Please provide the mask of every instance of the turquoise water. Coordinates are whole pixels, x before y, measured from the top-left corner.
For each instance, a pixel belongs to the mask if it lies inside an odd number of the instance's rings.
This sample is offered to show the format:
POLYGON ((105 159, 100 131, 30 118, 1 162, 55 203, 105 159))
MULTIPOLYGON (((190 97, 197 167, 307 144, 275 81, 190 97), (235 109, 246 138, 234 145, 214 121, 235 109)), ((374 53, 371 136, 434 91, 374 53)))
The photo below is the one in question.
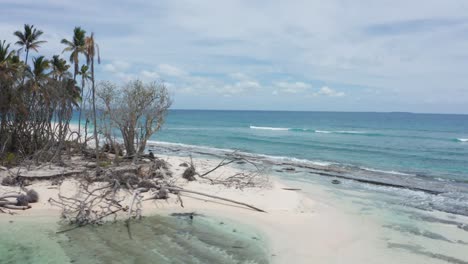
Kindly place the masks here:
POLYGON ((124 222, 110 222, 100 226, 88 226, 57 235, 56 231, 66 228, 55 223, 57 219, 43 218, 30 219, 24 218, 11 218, 12 222, 0 221, 0 263, 42 264, 47 263, 61 264, 66 263, 100 264, 109 263, 142 263, 180 264, 191 263, 262 264, 269 263, 269 256, 265 248, 266 244, 262 237, 246 227, 240 226, 229 222, 198 215, 191 220, 186 216, 148 217, 132 222, 130 226, 131 238, 124 222))
POLYGON ((260 111, 210 111, 172 110, 168 116, 166 125, 161 132, 154 136, 153 140, 219 148, 235 149, 253 153, 343 164, 378 170, 394 171, 438 178, 468 181, 468 128, 468 115, 449 115, 398 113, 351 113, 329 112, 282 112, 260 111))

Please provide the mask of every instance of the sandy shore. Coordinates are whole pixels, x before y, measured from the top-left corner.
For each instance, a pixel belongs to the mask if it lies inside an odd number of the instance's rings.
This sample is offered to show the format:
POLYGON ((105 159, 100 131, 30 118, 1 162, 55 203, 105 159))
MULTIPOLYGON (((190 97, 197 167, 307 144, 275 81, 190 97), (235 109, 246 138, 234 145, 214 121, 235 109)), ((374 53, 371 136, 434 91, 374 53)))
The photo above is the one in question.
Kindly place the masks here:
MULTIPOLYGON (((192 194, 183 194, 184 209, 174 196, 166 201, 146 201, 143 205, 143 211, 145 215, 158 214, 167 214, 175 212, 193 212, 221 218, 226 218, 253 227, 265 235, 273 263, 380 263, 377 248, 383 247, 373 223, 345 213, 333 204, 328 202, 328 194, 319 188, 308 186, 310 192, 315 194, 306 196, 299 190, 284 190, 287 186, 275 178, 269 177, 268 182, 263 182, 262 187, 248 188, 240 190, 198 181, 188 182, 180 177, 185 168, 178 165, 189 159, 173 156, 161 157, 169 163, 178 185, 188 189, 225 197, 250 204, 263 209, 266 213, 259 212, 237 205, 192 194)), ((53 206, 48 202, 49 198, 56 198, 59 192, 57 186, 52 186, 50 181, 39 181, 28 187, 37 190, 41 198, 38 204, 33 204, 33 208, 12 216, 5 214, 0 214, 0 220, 7 221, 25 217, 59 217, 60 209, 53 206)), ((193 161, 199 171, 205 171, 215 166, 218 161, 200 158, 193 161)), ((66 180, 60 189, 62 193, 71 194, 76 191, 77 182, 73 180, 66 180)), ((240 170, 232 167, 224 167, 214 173, 213 177, 232 175, 240 170)), ((0 192, 18 191, 18 188, 0 186, 0 192)))

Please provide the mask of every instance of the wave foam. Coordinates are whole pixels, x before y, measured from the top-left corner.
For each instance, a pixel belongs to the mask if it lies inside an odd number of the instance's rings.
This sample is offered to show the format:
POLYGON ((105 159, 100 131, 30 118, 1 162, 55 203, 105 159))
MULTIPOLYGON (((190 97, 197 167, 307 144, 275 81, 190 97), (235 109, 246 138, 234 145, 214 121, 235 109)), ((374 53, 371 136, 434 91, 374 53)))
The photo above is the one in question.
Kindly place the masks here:
POLYGON ((361 167, 361 169, 368 171, 382 173, 398 175, 407 176, 414 176, 414 174, 410 174, 396 171, 390 171, 374 169, 365 167, 361 167))
POLYGON ((282 131, 286 131, 305 132, 310 132, 328 134, 368 134, 368 132, 364 131, 333 131, 321 130, 317 130, 302 128, 294 128, 276 127, 272 127, 252 126, 251 124, 250 129, 263 130, 282 131))
POLYGON ((254 126, 250 126, 250 129, 265 130, 283 131, 291 130, 290 129, 290 128, 273 127, 264 127, 254 126))
POLYGON ((364 131, 333 131, 319 130, 315 130, 315 133, 319 133, 332 134, 368 134, 368 132, 364 131))
POLYGON ((456 140, 460 142, 468 142, 468 138, 457 138, 456 140))

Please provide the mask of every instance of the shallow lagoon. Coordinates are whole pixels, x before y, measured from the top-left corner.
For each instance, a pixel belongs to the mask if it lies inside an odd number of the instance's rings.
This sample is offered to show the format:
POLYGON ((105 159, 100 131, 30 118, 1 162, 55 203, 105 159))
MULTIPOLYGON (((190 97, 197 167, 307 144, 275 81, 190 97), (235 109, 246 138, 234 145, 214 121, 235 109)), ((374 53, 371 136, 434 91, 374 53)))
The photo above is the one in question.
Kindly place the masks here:
POLYGON ((269 258, 266 248, 266 243, 262 237, 249 228, 221 220, 198 215, 191 219, 186 215, 177 215, 173 216, 154 216, 144 218, 140 221, 133 221, 130 226, 130 234, 124 222, 118 222, 108 223, 101 226, 92 226, 80 228, 61 234, 55 232, 63 227, 58 224, 51 218, 44 218, 26 219, 22 217, 17 219, 13 218, 12 222, 1 222, 0 237, 0 263, 260 263, 269 263, 269 258))

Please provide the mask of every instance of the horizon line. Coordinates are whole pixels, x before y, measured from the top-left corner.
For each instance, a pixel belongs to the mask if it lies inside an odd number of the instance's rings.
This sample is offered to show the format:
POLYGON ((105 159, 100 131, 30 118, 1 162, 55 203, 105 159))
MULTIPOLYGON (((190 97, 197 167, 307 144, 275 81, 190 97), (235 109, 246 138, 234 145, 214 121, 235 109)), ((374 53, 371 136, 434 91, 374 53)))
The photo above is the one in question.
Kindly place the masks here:
POLYGON ((168 110, 198 111, 233 111, 231 112, 238 111, 242 111, 246 112, 250 111, 255 112, 253 111, 260 112, 317 112, 340 113, 368 113, 399 114, 397 113, 404 114, 416 114, 439 115, 468 115, 468 113, 445 113, 425 112, 421 112, 399 111, 344 111, 322 110, 286 110, 252 109, 206 109, 184 108, 172 108, 168 110))

